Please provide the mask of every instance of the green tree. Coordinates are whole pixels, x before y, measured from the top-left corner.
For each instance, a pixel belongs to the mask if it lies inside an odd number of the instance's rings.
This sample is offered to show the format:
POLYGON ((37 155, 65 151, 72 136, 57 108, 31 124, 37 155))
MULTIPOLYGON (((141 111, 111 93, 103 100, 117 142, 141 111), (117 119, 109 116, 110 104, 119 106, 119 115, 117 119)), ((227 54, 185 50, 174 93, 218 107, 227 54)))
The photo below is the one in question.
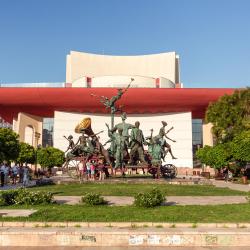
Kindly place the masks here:
POLYGON ((219 169, 223 167, 228 165, 230 161, 231 157, 231 153, 230 148, 228 143, 226 144, 218 144, 215 146, 214 147, 206 146, 204 148, 200 148, 197 152, 196 155, 197 157, 202 163, 215 168, 219 169))
POLYGON ((237 135, 233 140, 230 145, 231 145, 232 157, 233 155, 234 160, 242 162, 250 162, 250 130, 246 130, 237 135))
POLYGON ((27 163, 34 164, 35 162, 35 151, 34 147, 26 143, 22 142, 20 142, 20 150, 19 155, 17 159, 17 162, 20 163, 27 163))
POLYGON ((10 129, 8 128, 0 128, 0 161, 12 161, 16 160, 19 154, 20 146, 19 148, 18 134, 17 134, 10 129))
POLYGON ((211 160, 211 156, 210 158, 212 147, 207 145, 203 148, 199 148, 196 152, 196 156, 198 160, 199 159, 201 162, 202 163, 206 165, 209 165, 210 166, 212 161, 211 160))
POLYGON ((43 167, 48 167, 49 169, 55 166, 62 166, 62 165, 64 162, 65 161, 64 152, 56 148, 52 147, 45 147, 47 148, 42 148, 37 151, 37 160, 39 164, 43 167))
POLYGON ((217 142, 226 142, 230 141, 238 134, 245 130, 250 129, 250 88, 242 90, 237 90, 231 95, 225 95, 220 98, 217 102, 210 104, 207 110, 206 115, 206 121, 213 123, 213 133, 217 142))

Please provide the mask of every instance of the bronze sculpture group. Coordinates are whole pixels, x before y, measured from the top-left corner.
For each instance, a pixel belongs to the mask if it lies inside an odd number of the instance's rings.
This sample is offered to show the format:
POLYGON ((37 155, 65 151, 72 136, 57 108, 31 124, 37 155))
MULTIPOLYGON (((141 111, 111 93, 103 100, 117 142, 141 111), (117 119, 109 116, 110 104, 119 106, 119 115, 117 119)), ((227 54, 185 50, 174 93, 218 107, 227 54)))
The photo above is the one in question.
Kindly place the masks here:
MULTIPOLYGON (((111 128, 107 123, 106 125, 108 132, 109 140, 102 145, 97 134, 104 132, 102 131, 96 134, 92 131, 90 118, 85 118, 76 126, 75 131, 77 133, 81 133, 81 135, 75 144, 73 140, 73 136, 64 137, 68 140, 69 144, 67 150, 65 151, 66 155, 66 163, 77 157, 83 157, 86 163, 90 159, 94 158, 98 159, 102 158, 104 160, 104 164, 110 166, 113 170, 121 169, 122 174, 124 174, 125 168, 129 166, 134 167, 140 166, 146 168, 150 168, 156 177, 159 177, 162 162, 165 158, 168 152, 169 152, 173 159, 176 159, 172 152, 171 146, 167 143, 166 139, 176 142, 166 135, 174 128, 172 127, 166 131, 165 130, 167 125, 166 121, 162 121, 162 126, 157 136, 153 136, 153 130, 152 128, 150 136, 145 138, 141 129, 140 128, 140 122, 136 120, 135 124, 130 124, 126 122, 127 116, 125 112, 121 113, 122 122, 117 124, 114 127, 114 114, 121 111, 121 107, 116 106, 116 103, 128 89, 131 83, 130 83, 126 89, 118 89, 117 95, 110 98, 103 96, 100 97, 100 101, 106 108, 110 109, 111 119, 111 128), (110 142, 110 147, 107 149, 103 148, 110 142), (144 146, 148 146, 148 150, 144 150, 144 146)), ((96 95, 91 96, 98 97, 96 95)))

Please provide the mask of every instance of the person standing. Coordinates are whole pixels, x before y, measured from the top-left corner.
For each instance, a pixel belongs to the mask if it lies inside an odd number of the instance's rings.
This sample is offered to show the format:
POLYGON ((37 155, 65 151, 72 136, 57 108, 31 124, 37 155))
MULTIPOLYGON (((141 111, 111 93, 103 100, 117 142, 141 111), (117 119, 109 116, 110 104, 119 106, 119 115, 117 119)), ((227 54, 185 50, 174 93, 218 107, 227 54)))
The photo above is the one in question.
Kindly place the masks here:
POLYGON ((82 183, 83 182, 84 174, 84 170, 85 166, 84 161, 80 161, 79 166, 78 164, 79 174, 79 182, 82 183))
POLYGON ((26 165, 23 170, 23 185, 24 187, 28 186, 29 182, 29 169, 27 165, 26 165))
POLYGON ((99 160, 98 164, 99 178, 100 181, 104 180, 105 178, 104 166, 104 162, 101 158, 101 160, 99 160))
POLYGON ((92 161, 90 166, 91 174, 91 180, 93 180, 94 182, 95 178, 95 163, 96 162, 92 161))
POLYGON ((3 163, 0 168, 0 172, 1 186, 2 188, 4 185, 4 178, 5 174, 4 176, 5 168, 5 164, 3 163))
POLYGON ((9 180, 9 177, 10 169, 9 165, 6 164, 4 170, 4 184, 7 185, 9 180))
POLYGON ((16 185, 17 178, 18 172, 18 167, 16 163, 15 163, 13 167, 12 168, 12 184, 15 185, 16 185))
POLYGON ((24 169, 22 163, 19 167, 18 171, 19 173, 19 183, 23 183, 23 179, 24 169))
POLYGON ((91 179, 91 163, 89 160, 86 164, 86 179, 89 180, 91 179))

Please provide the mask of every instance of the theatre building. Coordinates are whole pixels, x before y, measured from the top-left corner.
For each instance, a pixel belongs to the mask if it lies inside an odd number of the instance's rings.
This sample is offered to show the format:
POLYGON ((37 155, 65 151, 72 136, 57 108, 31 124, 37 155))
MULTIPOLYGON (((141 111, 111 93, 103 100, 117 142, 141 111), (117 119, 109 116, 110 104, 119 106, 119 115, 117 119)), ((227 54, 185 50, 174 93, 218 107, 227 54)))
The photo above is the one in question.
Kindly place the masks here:
MULTIPOLYGON (((210 124, 204 124, 205 111, 209 104, 225 94, 232 94, 235 89, 215 88, 185 88, 182 84, 180 79, 179 56, 174 52, 135 56, 121 56, 99 55, 72 51, 67 55, 66 70, 66 83, 30 83, 14 84, 2 83, 0 89, 0 116, 7 122, 11 123, 13 130, 20 134, 20 139, 36 147, 40 144, 44 146, 51 145, 62 150, 67 149, 67 141, 63 136, 73 135, 75 142, 80 135, 74 133, 74 127, 84 118, 89 116, 92 120, 92 128, 95 133, 104 130, 100 135, 100 140, 104 143, 109 139, 105 124, 110 122, 110 111, 100 101, 101 97, 109 98, 117 94, 117 88, 125 88, 130 84, 129 88, 117 103, 127 115, 126 122, 132 124, 139 120, 145 137, 149 135, 153 127, 153 135, 157 135, 161 126, 161 120, 168 123, 167 129, 174 127, 167 136, 177 142, 168 141, 177 160, 172 160, 169 154, 165 159, 167 163, 172 163, 178 167, 193 168, 195 164, 193 155, 195 150, 202 145, 212 145, 213 141, 210 124)), ((120 113, 116 113, 115 124, 121 122, 120 113)))

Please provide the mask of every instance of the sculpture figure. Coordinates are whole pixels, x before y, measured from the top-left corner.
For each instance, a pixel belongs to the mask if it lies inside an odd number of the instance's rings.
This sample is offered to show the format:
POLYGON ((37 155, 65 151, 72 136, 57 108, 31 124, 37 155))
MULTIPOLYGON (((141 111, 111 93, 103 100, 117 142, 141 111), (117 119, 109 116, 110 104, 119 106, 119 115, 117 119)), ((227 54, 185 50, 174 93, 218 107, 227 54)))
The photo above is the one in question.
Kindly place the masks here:
MULTIPOLYGON (((107 165, 112 165, 112 174, 114 169, 120 168, 123 175, 125 170, 125 164, 129 163, 135 165, 139 162, 144 165, 148 165, 149 172, 159 177, 162 167, 161 165, 167 153, 169 152, 173 159, 178 159, 173 156, 171 146, 166 141, 167 138, 173 142, 176 142, 166 135, 173 129, 173 127, 166 131, 167 122, 163 121, 158 136, 153 136, 153 128, 151 131, 151 135, 145 139, 142 131, 140 128, 140 122, 136 121, 134 125, 126 123, 127 116, 124 111, 121 116, 122 121, 114 126, 114 116, 117 111, 121 111, 121 107, 117 107, 116 103, 128 89, 134 79, 132 78, 126 89, 118 89, 117 94, 109 99, 109 97, 92 95, 98 97, 106 109, 110 109, 111 119, 111 129, 107 123, 106 124, 108 131, 109 140, 103 145, 99 140, 98 134, 102 132, 95 134, 91 127, 91 118, 88 117, 83 119, 75 128, 75 132, 81 134, 76 144, 74 145, 73 136, 64 137, 68 140, 69 145, 65 153, 70 150, 66 157, 66 163, 72 160, 79 160, 78 157, 83 158, 85 162, 91 159, 99 160, 103 166, 104 158, 107 165), (105 150, 104 146, 111 141, 111 146, 109 150, 105 150), (144 152, 143 145, 148 145, 148 151, 144 152), (128 149, 130 149, 130 155, 129 157, 128 149)), ((132 166, 132 169, 136 167, 137 166, 132 166)))
POLYGON ((151 129, 151 135, 145 139, 148 140, 146 143, 148 146, 148 151, 151 157, 151 161, 152 165, 156 166, 161 164, 161 143, 158 137, 157 136, 153 137, 153 129, 151 129))
MULTIPOLYGON (((124 90, 122 88, 116 89, 118 90, 117 95, 114 96, 109 99, 108 97, 102 96, 98 97, 100 98, 100 102, 103 103, 106 108, 111 110, 111 114, 115 115, 114 114, 119 110, 120 112, 121 108, 120 106, 119 108, 115 105, 118 100, 121 99, 122 95, 127 91, 131 84, 133 80, 135 79, 131 78, 131 82, 128 85, 124 90)), ((92 96, 97 97, 99 96, 92 94, 91 94, 92 96)))
POLYGON ((119 168, 123 169, 124 163, 124 154, 125 144, 126 144, 124 136, 122 134, 124 129, 120 128, 118 130, 118 133, 113 133, 113 137, 115 146, 116 146, 115 159, 115 168, 121 167, 119 168))
POLYGON ((153 137, 153 129, 151 129, 151 133, 150 137, 147 137, 146 140, 150 140, 147 142, 149 155, 151 156, 151 162, 152 166, 156 168, 156 177, 159 178, 160 174, 161 161, 162 155, 162 148, 161 143, 158 137, 157 136, 153 137))
POLYGON ((130 145, 129 145, 131 149, 130 154, 130 163, 132 164, 137 155, 141 163, 146 164, 147 164, 145 160, 143 144, 145 144, 145 141, 142 130, 140 128, 139 130, 140 122, 136 120, 134 128, 132 128, 130 136, 130 145))
POLYGON ((124 138, 126 143, 126 147, 128 148, 129 144, 129 130, 135 127, 134 125, 130 124, 125 122, 127 118, 127 116, 125 112, 121 115, 122 121, 122 122, 117 124, 112 130, 111 128, 111 133, 115 132, 117 130, 122 129, 122 134, 124 138))
POLYGON ((71 135, 67 136, 69 137, 63 136, 63 137, 68 140, 69 144, 68 147, 65 152, 66 153, 70 150, 72 150, 74 148, 75 144, 73 140, 73 136, 71 135))
POLYGON ((164 161, 165 157, 167 154, 169 152, 173 160, 174 159, 178 159, 173 155, 172 150, 170 144, 168 144, 165 138, 166 138, 172 141, 172 142, 176 142, 177 141, 173 140, 166 135, 174 128, 172 127, 167 131, 165 131, 165 127, 167 126, 167 122, 163 121, 162 122, 162 127, 160 129, 159 133, 155 138, 155 139, 160 141, 162 150, 162 157, 164 161), (166 147, 166 151, 165 149, 166 147))
POLYGON ((77 142, 74 147, 66 156, 67 159, 70 159, 76 156, 80 156, 83 155, 88 157, 89 156, 94 152, 94 148, 89 139, 88 136, 85 135, 84 131, 82 131, 82 135, 79 137, 77 142))
POLYGON ((104 158, 106 162, 106 164, 110 165, 111 164, 111 160, 110 159, 108 150, 106 150, 102 144, 100 142, 98 137, 96 136, 95 135, 92 139, 92 144, 94 147, 96 152, 104 157, 104 158))
MULTIPOLYGON (((115 128, 114 127, 114 116, 117 111, 121 111, 122 107, 118 107, 115 105, 116 103, 129 88, 133 80, 135 79, 131 78, 131 82, 128 85, 124 90, 120 88, 118 90, 117 95, 114 96, 109 99, 108 97, 102 96, 99 97, 99 96, 92 94, 91 94, 92 96, 100 98, 100 102, 107 108, 105 109, 110 109, 111 117, 111 129, 115 128)), ((112 141, 111 146, 111 154, 114 154, 114 144, 112 141)))

